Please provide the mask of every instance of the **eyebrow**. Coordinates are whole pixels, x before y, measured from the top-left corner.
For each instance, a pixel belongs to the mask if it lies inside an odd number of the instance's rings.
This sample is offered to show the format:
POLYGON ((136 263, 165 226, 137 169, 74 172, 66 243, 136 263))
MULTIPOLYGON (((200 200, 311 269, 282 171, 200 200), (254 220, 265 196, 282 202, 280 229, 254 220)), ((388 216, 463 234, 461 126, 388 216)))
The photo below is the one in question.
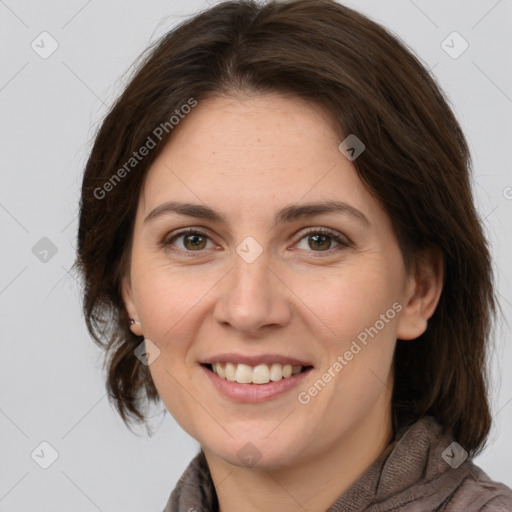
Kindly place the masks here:
MULTIPOLYGON (((371 224, 367 217, 359 210, 345 202, 335 201, 324 201, 290 205, 283 208, 277 212, 274 221, 275 224, 282 223, 288 223, 304 217, 310 217, 326 213, 338 213, 352 216, 370 228, 371 224)), ((176 214, 188 216, 211 221, 218 223, 228 224, 227 219, 223 214, 207 206, 198 204, 172 201, 161 204, 151 211, 145 218, 143 224, 160 217, 170 214, 176 214)))

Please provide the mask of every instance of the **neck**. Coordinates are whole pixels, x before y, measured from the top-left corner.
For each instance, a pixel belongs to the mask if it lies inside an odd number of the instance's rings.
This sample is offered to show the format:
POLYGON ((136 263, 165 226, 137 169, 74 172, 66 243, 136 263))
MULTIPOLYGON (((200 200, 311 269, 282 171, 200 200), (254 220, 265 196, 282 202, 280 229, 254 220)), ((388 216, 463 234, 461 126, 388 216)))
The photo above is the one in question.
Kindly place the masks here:
POLYGON ((259 512, 263 510, 267 512, 295 512, 299 510, 308 510, 308 512, 323 512, 361 476, 386 448, 393 439, 393 428, 390 408, 376 407, 350 432, 333 446, 326 446, 322 453, 316 453, 314 459, 304 460, 292 466, 270 471, 242 468, 228 463, 213 453, 204 449, 219 501, 219 512, 259 512))

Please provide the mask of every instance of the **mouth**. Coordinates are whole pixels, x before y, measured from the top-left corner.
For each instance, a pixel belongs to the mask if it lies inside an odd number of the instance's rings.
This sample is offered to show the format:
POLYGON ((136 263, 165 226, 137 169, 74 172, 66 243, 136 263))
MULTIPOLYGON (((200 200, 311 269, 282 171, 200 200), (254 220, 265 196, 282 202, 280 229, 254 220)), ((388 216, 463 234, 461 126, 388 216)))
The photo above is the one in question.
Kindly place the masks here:
POLYGON ((222 358, 206 363, 201 363, 200 367, 207 380, 220 395, 236 403, 253 404, 276 400, 280 397, 290 397, 289 393, 300 385, 304 385, 304 381, 313 370, 313 366, 305 364, 289 364, 301 362, 296 360, 289 360, 283 364, 275 361, 268 361, 262 364, 261 359, 250 361, 245 357, 246 363, 236 363, 222 358))
POLYGON ((287 363, 275 363, 251 365, 243 363, 239 363, 228 361, 200 364, 223 380, 240 384, 253 385, 263 385, 288 379, 307 372, 313 368, 311 365, 294 365, 287 363))

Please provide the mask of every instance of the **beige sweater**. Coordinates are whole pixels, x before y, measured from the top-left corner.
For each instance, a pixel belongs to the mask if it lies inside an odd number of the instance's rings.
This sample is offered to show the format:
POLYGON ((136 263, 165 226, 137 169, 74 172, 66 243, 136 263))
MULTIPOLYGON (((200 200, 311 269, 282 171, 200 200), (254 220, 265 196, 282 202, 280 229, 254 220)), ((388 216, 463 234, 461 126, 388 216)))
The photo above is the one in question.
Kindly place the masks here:
MULTIPOLYGON (((468 458, 459 465, 463 452, 449 448, 454 439, 450 436, 443 436, 440 425, 430 416, 426 416, 399 433, 396 438, 370 467, 330 506, 326 512, 354 512, 358 511, 375 512, 512 512, 512 490, 504 484, 493 481, 468 458)), ((215 491, 204 455, 202 450, 189 465, 174 489, 163 512, 218 512, 218 505, 215 491)))

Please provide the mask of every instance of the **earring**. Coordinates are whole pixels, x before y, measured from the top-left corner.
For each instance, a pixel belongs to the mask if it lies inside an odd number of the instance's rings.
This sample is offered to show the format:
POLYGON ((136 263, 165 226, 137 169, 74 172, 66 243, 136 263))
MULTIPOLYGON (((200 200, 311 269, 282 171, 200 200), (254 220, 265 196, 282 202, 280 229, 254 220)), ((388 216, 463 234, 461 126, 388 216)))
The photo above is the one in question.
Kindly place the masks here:
POLYGON ((132 326, 134 324, 136 324, 140 326, 141 325, 140 322, 139 322, 132 318, 130 318, 129 321, 129 325, 132 326))

